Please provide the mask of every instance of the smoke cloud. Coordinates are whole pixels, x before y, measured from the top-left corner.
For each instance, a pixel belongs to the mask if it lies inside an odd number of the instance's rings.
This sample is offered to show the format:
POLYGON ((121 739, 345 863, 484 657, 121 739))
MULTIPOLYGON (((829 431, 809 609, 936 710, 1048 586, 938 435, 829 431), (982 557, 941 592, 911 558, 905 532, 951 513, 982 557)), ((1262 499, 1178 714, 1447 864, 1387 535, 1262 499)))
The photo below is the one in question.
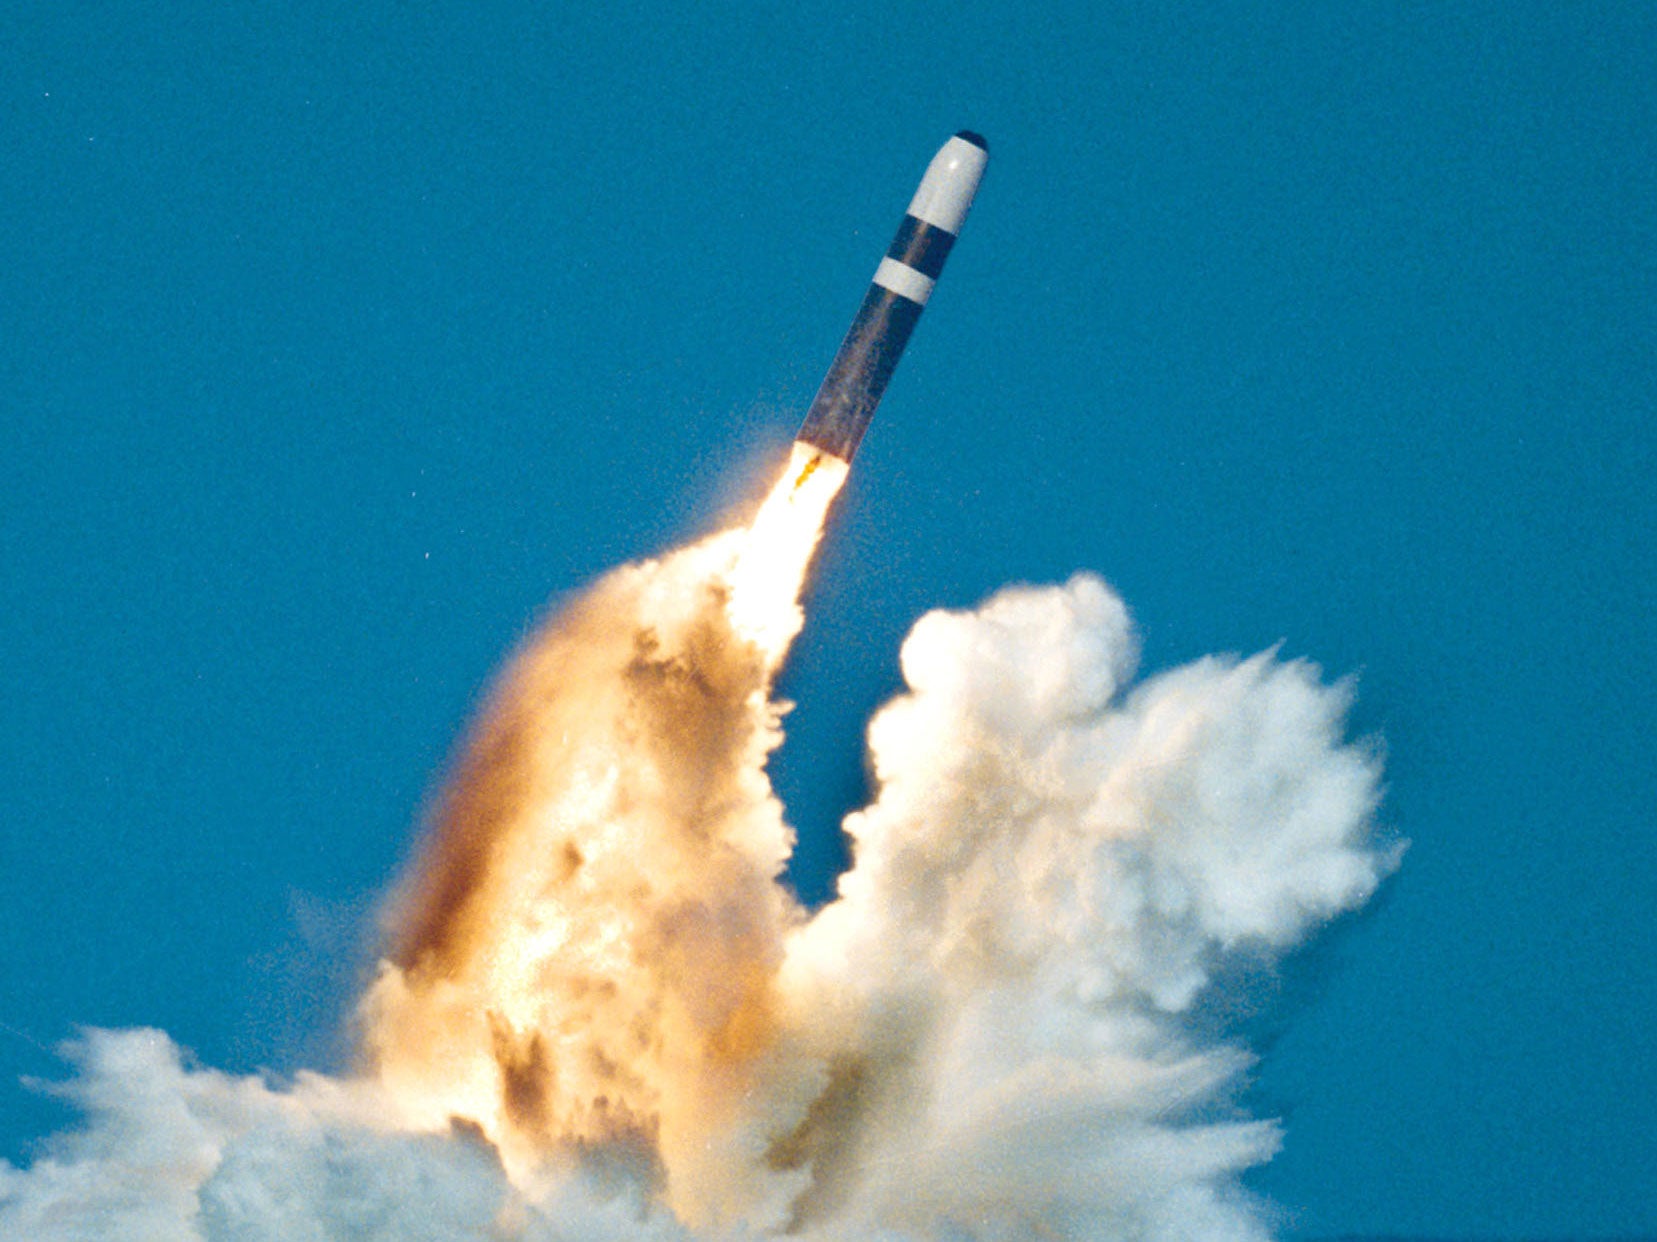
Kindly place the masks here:
POLYGON ((793 837, 764 773, 786 712, 769 691, 799 623, 799 587, 844 465, 800 448, 753 523, 609 575, 566 609, 510 665, 471 734, 417 856, 386 907, 387 955, 360 1008, 362 1071, 344 1080, 306 1074, 285 1085, 197 1068, 157 1031, 90 1032, 65 1051, 77 1074, 57 1089, 86 1115, 26 1169, 0 1164, 0 1234, 38 1238, 727 1239, 1265 1239, 1266 1217, 1238 1180, 1278 1148, 1277 1124, 1245 1117, 1234 1103, 1252 1058, 1195 1013, 1236 961, 1270 962, 1369 897, 1397 859, 1372 832, 1381 772, 1375 748, 1344 740, 1350 689, 1300 660, 1212 657, 1136 682, 1137 642, 1126 606, 1097 576, 1003 590, 975 610, 922 616, 901 649, 905 689, 869 725, 875 801, 847 820, 855 861, 830 905, 806 912, 780 882, 793 837))

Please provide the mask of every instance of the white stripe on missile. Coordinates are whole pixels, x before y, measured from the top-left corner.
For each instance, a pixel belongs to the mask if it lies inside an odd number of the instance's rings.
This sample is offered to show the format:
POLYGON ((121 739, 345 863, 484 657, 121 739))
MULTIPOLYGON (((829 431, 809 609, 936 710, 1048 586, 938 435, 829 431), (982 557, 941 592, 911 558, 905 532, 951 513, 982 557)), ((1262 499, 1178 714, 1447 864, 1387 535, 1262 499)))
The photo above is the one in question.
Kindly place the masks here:
POLYGON ((933 280, 922 273, 890 257, 882 259, 873 279, 874 283, 915 303, 924 306, 930 296, 935 284, 933 280))

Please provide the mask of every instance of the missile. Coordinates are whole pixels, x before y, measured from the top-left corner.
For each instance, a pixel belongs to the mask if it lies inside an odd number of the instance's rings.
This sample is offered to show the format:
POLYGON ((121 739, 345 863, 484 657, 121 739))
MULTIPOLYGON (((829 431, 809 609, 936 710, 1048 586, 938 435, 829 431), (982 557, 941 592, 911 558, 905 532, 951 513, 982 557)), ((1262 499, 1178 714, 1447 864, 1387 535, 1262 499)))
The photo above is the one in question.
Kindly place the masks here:
POLYGON ((811 406, 796 440, 850 463, 935 284, 972 203, 988 160, 987 142, 975 132, 961 131, 947 141, 930 163, 889 248, 811 406))

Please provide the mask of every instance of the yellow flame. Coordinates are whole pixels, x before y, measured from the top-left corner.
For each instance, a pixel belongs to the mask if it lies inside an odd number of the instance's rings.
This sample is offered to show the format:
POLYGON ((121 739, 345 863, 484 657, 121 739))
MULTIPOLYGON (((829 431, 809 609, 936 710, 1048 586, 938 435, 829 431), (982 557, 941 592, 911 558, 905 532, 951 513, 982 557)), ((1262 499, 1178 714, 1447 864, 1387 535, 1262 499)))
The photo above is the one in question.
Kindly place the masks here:
POLYGON ((736 632, 758 645, 772 667, 779 661, 803 623, 797 599, 828 508, 845 480, 849 467, 845 462, 803 442, 795 442, 787 469, 751 523, 729 577, 731 591, 729 613, 736 632))

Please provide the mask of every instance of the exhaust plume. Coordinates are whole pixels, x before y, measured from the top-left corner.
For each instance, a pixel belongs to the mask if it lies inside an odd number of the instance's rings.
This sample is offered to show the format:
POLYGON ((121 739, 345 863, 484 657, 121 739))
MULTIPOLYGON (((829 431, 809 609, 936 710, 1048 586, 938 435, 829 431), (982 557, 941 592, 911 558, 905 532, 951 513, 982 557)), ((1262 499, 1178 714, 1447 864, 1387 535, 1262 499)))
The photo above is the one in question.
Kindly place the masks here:
POLYGON ((1277 1124, 1243 1117, 1234 1100, 1252 1059, 1194 1013, 1234 962, 1270 962, 1335 915, 1363 904, 1398 857, 1373 840, 1380 760, 1342 736, 1351 691, 1304 662, 1215 656, 1135 683, 1136 637, 1124 603, 1096 576, 1003 590, 976 610, 923 616, 901 649, 906 690, 877 714, 868 731, 875 800, 847 821, 855 858, 830 905, 808 913, 780 882, 793 837, 764 772, 786 709, 770 691, 800 621, 799 590, 845 463, 799 444, 753 522, 606 576, 550 622, 507 668, 460 755, 418 855, 387 906, 387 955, 360 1006, 363 1071, 347 1081, 308 1075, 285 1087, 189 1067, 159 1032, 91 1032, 66 1052, 80 1073, 62 1088, 88 1115, 85 1131, 53 1140, 30 1169, 0 1165, 0 1231, 35 1237, 690 1238, 1263 1240, 1266 1216, 1237 1179, 1277 1150, 1277 1124))
POLYGON ((772 1095, 782 1047, 777 986, 787 934, 804 916, 778 881, 793 842, 763 768, 782 735, 768 686, 801 621, 797 596, 826 511, 845 477, 845 463, 801 445, 752 525, 610 574, 551 624, 510 667, 477 728, 436 816, 427 850, 391 911, 391 956, 364 1004, 366 1042, 376 1071, 417 1125, 439 1126, 458 1115, 480 1124, 520 1180, 586 1146, 620 1143, 653 1157, 676 1212, 698 1223, 746 1217, 767 1196, 786 1198, 762 1160, 770 1135, 750 1131, 746 1100, 772 1095))

